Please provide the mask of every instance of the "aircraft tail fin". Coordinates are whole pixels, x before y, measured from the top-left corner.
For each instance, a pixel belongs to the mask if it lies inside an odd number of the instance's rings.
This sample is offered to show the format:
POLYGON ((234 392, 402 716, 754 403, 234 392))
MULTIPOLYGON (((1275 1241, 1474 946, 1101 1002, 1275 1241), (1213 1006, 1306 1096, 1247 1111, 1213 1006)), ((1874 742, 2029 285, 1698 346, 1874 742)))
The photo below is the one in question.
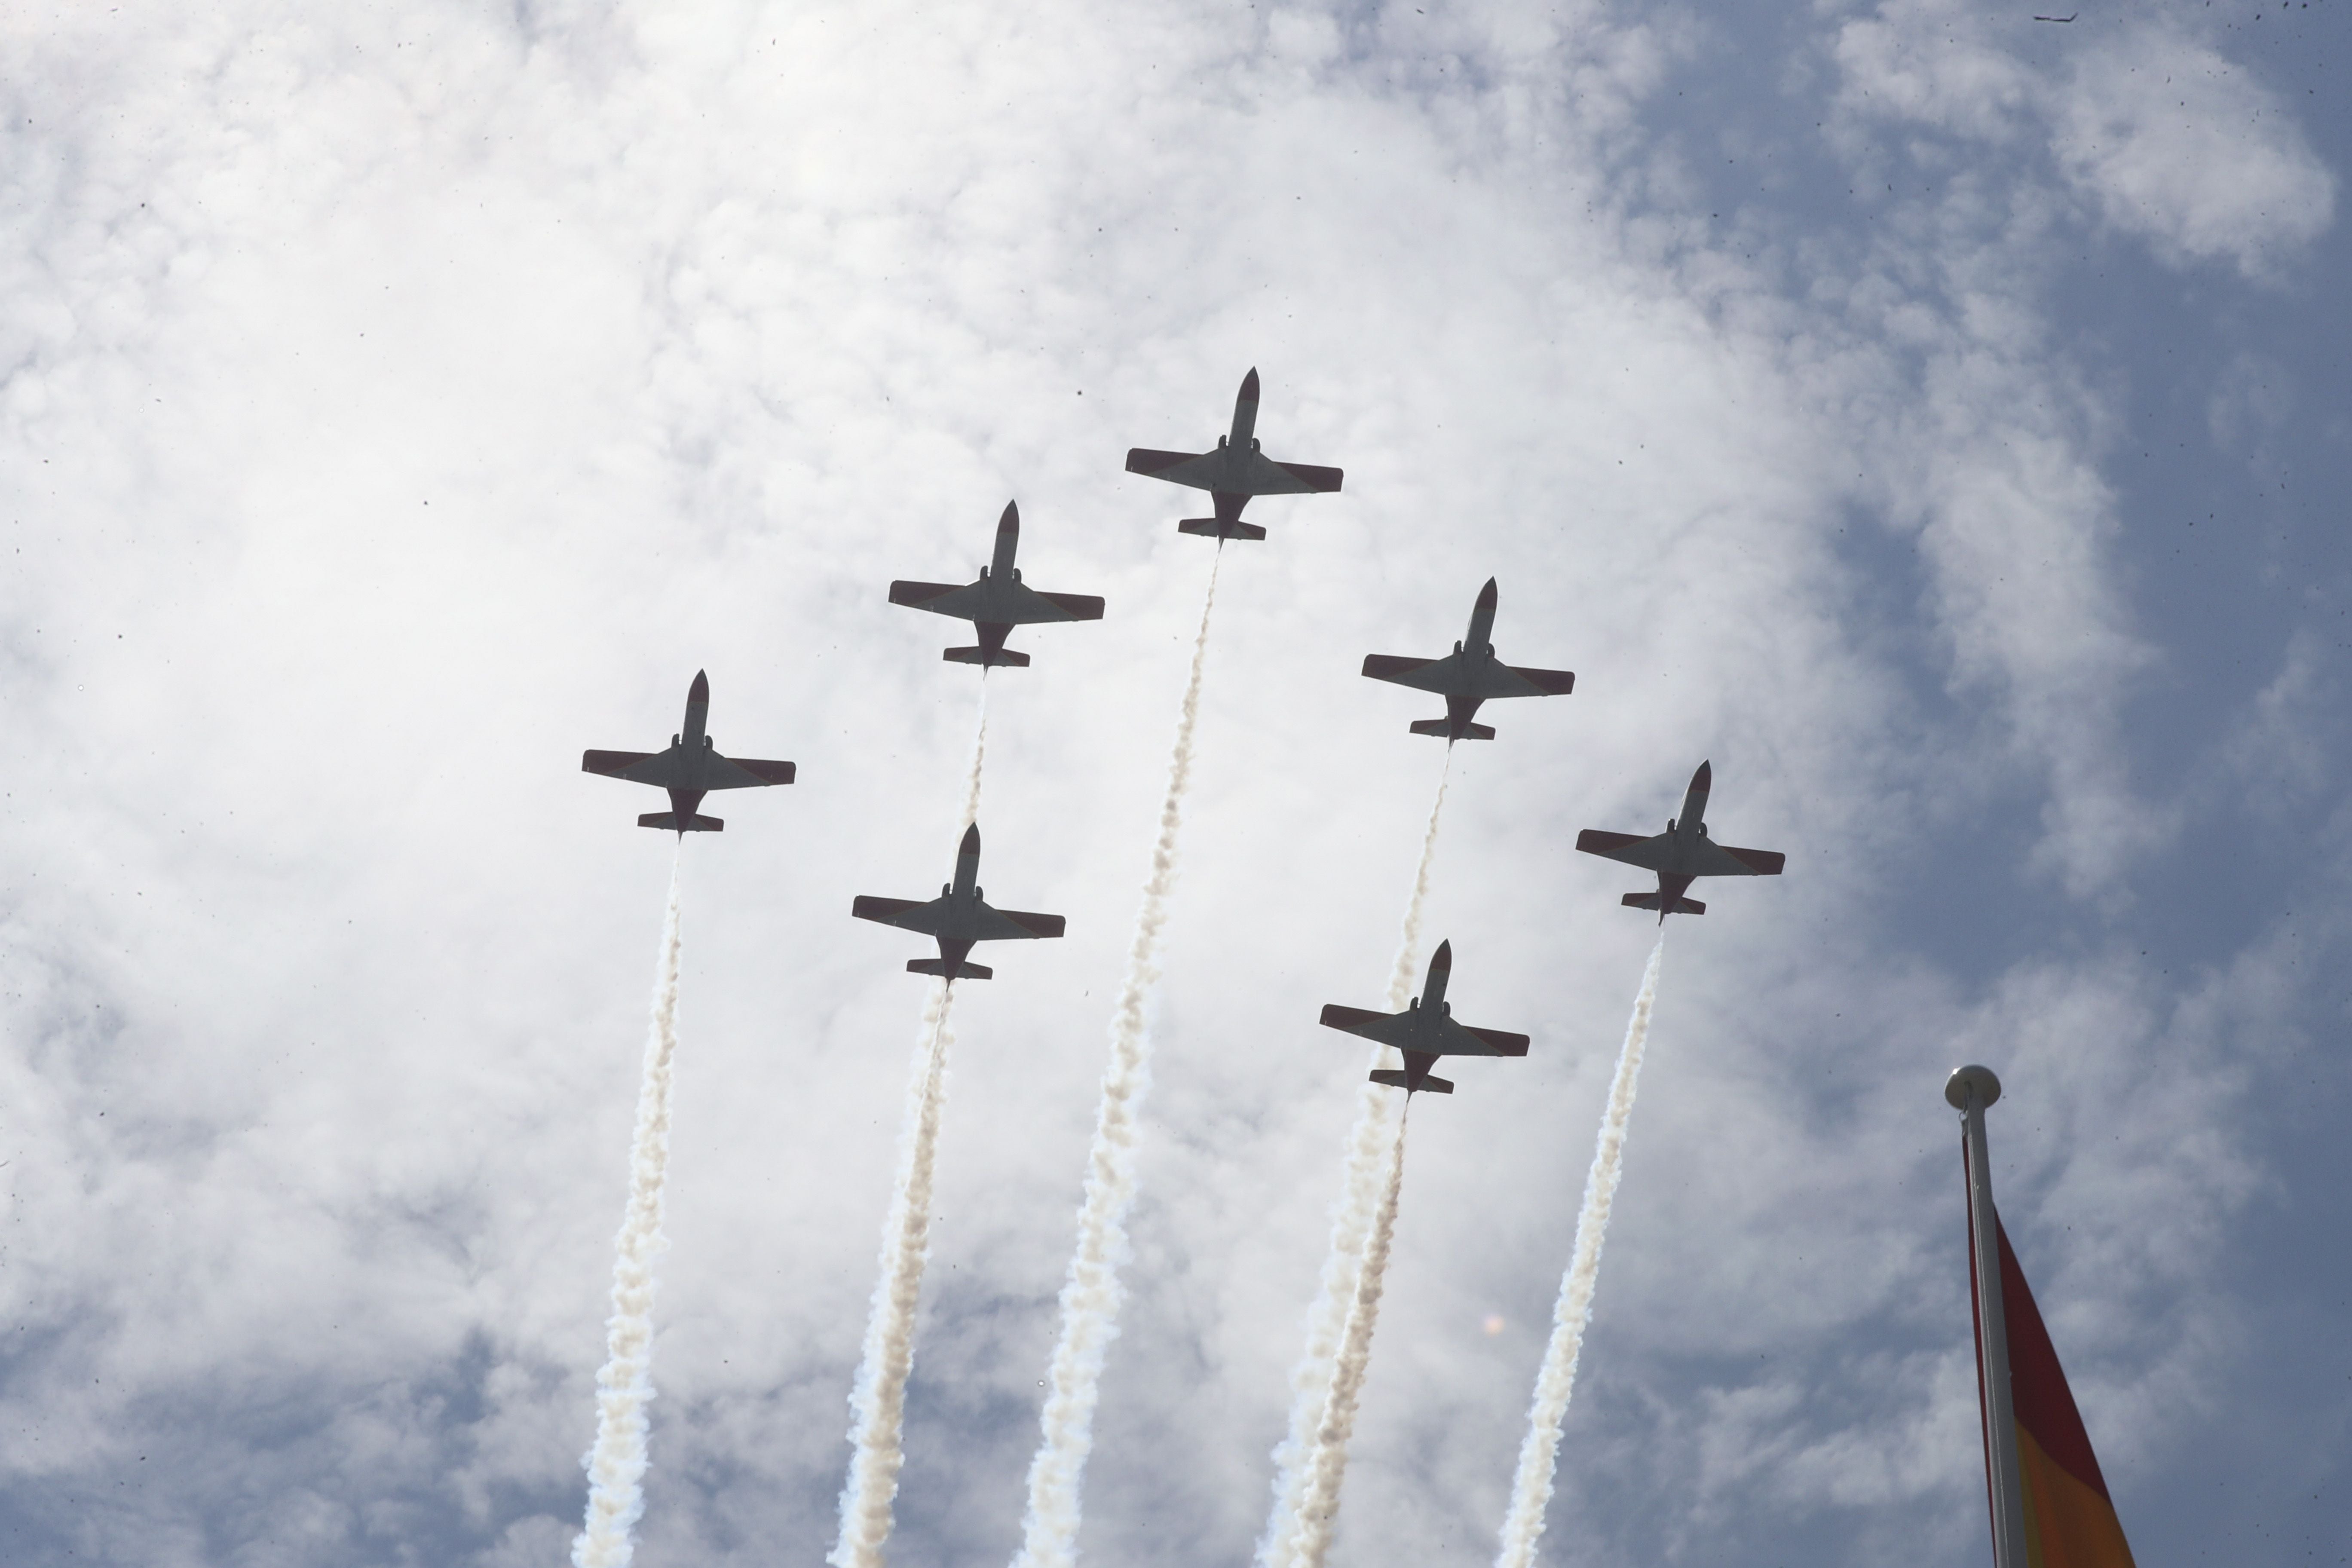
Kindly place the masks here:
MULTIPOLYGON (((1656 911, 1661 909, 1660 894, 1653 893, 1626 893, 1620 901, 1623 906, 1656 911)), ((1705 902, 1677 896, 1665 912, 1675 912, 1699 915, 1706 913, 1705 902)))
POLYGON ((699 815, 689 815, 682 820, 676 813, 642 814, 637 820, 639 826, 677 832, 698 831, 720 832, 724 827, 723 819, 699 815))
POLYGON ((1184 519, 1178 524, 1180 532, 1237 540, 1262 541, 1267 536, 1263 527, 1236 521, 1227 521, 1214 518, 1184 519))
POLYGON ((946 648, 942 654, 942 660, 990 667, 994 666, 1024 668, 1030 666, 1031 658, 1027 653, 1010 649, 999 649, 993 652, 979 647, 946 648))
POLYGON ((906 965, 908 972, 948 978, 992 979, 992 968, 965 962, 950 964, 940 959, 909 960, 906 965))
POLYGON ((1391 1069, 1376 1069, 1369 1074, 1370 1081, 1383 1085, 1426 1092, 1452 1094, 1454 1087, 1451 1081, 1433 1076, 1425 1076, 1416 1084, 1410 1081, 1406 1072, 1391 1069))
MULTIPOLYGON (((1410 732, 1445 738, 1450 734, 1450 723, 1448 720, 1438 719, 1412 722, 1409 727, 1410 732)), ((1465 725, 1461 738, 1467 740, 1492 740, 1496 732, 1492 726, 1475 723, 1465 725)))

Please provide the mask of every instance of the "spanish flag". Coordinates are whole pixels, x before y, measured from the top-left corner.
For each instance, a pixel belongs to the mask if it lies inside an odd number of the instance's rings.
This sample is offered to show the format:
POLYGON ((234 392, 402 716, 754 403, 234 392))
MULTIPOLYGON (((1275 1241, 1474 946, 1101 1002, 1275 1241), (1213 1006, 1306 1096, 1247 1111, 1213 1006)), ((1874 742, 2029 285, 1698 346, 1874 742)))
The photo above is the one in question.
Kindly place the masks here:
MULTIPOLYGON (((2014 1437, 2022 1513, 2025 1568, 2134 1568, 2134 1562, 2073 1395, 2039 1311, 1996 1211, 1993 1217, 2000 1268, 2000 1291, 2014 1418, 2014 1437)), ((1987 1433, 1992 1428, 1985 1400, 1984 1333, 1972 1288, 1972 1315, 1979 1317, 1977 1342, 1980 1407, 1987 1433)), ((1975 1285, 1976 1260, 1971 1247, 1971 1284, 1975 1285)))

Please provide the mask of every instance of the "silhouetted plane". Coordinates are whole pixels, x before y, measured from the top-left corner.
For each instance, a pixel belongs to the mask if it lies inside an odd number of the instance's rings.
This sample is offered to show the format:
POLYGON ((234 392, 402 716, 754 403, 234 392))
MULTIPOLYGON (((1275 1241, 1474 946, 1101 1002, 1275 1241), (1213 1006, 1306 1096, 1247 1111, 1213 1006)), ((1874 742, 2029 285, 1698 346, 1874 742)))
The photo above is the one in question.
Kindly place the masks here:
POLYGON ((1465 639, 1456 643, 1452 655, 1432 660, 1378 655, 1366 656, 1361 671, 1364 676, 1443 695, 1448 703, 1446 718, 1412 722, 1411 733, 1444 736, 1450 744, 1463 739, 1492 740, 1493 727, 1471 722, 1483 701, 1492 699, 1560 694, 1572 692, 1575 678, 1571 672, 1507 666, 1496 658, 1489 638, 1497 602, 1496 582, 1490 577, 1477 596, 1465 639))
POLYGON ((1344 477, 1340 468, 1278 462, 1263 456, 1254 432, 1259 404, 1259 373, 1253 367, 1241 384, 1229 436, 1220 437, 1213 452, 1192 454, 1132 447, 1124 464, 1128 471, 1212 492, 1215 516, 1180 521, 1180 531, 1223 539, 1264 540, 1265 529, 1240 521, 1243 509, 1254 496, 1339 491, 1344 477))
POLYGON ((709 701, 708 676, 699 670, 689 688, 683 727, 667 750, 655 753, 591 750, 583 752, 583 771, 661 787, 668 791, 673 809, 668 813, 641 815, 638 826, 677 831, 720 831, 724 826, 722 819, 694 815, 704 795, 710 790, 788 784, 793 782, 796 769, 792 762, 728 758, 717 752, 705 729, 709 701))
POLYGON ((991 979, 992 969, 964 961, 977 942, 1013 939, 1061 938, 1065 931, 1064 916, 997 910, 984 902, 977 879, 982 843, 976 822, 967 829, 960 844, 953 882, 943 887, 940 898, 927 902, 862 895, 854 900, 852 915, 934 936, 940 953, 939 959, 908 961, 908 972, 953 978, 991 979))
POLYGON ((961 586, 901 580, 889 584, 890 602, 974 622, 981 641, 978 647, 946 648, 942 659, 987 666, 1027 667, 1031 661, 1028 654, 1003 648, 1009 630, 1020 624, 1101 619, 1105 602, 1097 596, 1045 593, 1026 587, 1014 563, 1019 535, 1018 505, 1009 501, 998 524, 992 559, 975 583, 961 586))
POLYGON ((1445 1055, 1522 1057, 1528 1051, 1529 1037, 1454 1023, 1445 996, 1451 968, 1450 941, 1440 943, 1428 966, 1423 995, 1414 999, 1404 1013, 1385 1014, 1332 1005, 1322 1007, 1320 1024, 1391 1046, 1403 1053, 1404 1070, 1375 1069, 1368 1075, 1370 1081, 1408 1090, 1452 1094, 1454 1083, 1430 1075, 1435 1058, 1445 1055))
POLYGON ((1682 896, 1695 879, 1706 876, 1769 876, 1781 874, 1785 859, 1783 853, 1734 847, 1717 844, 1708 837, 1704 816, 1711 784, 1711 765, 1704 761, 1693 776, 1679 817, 1670 818, 1665 834, 1648 837, 1588 829, 1579 835, 1576 849, 1657 872, 1660 887, 1655 894, 1628 893, 1620 901, 1627 907, 1658 910, 1661 925, 1667 912, 1704 914, 1706 904, 1682 896))

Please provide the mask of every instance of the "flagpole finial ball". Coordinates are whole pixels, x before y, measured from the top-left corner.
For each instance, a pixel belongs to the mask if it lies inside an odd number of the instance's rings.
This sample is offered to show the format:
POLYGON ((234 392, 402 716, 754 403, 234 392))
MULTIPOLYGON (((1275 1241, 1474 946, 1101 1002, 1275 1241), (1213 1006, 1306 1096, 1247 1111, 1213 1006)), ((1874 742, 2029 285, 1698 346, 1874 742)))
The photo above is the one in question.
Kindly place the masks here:
POLYGON ((1945 1098, 1953 1108, 1965 1110, 1972 1088, 1979 1106, 1989 1106, 1998 1101, 2001 1092, 2000 1080, 1990 1069, 1979 1065, 1969 1065, 1955 1069, 1948 1079, 1945 1089, 1945 1098))

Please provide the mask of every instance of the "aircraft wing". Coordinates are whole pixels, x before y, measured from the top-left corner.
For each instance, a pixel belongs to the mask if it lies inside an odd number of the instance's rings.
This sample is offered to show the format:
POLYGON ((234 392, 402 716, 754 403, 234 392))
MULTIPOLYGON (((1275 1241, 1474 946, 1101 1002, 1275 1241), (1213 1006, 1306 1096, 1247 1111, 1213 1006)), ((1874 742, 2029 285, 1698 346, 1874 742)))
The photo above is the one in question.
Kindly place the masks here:
POLYGON ((1575 678, 1572 672, 1509 666, 1495 663, 1487 667, 1481 683, 1484 688, 1477 695, 1486 698, 1566 694, 1573 690, 1575 678))
POLYGON ((1527 1055, 1529 1047, 1529 1036, 1461 1025, 1449 1017, 1444 1020, 1443 1039, 1438 1054, 1520 1057, 1527 1055))
POLYGON ((1002 624, 1023 625, 1066 621, 1101 619, 1105 602, 1098 596, 1040 592, 1017 582, 990 585, 995 592, 995 601, 982 618, 1002 624))
POLYGON ((1580 833, 1575 847, 1580 851, 1592 854, 1654 871, 1665 867, 1671 847, 1667 836, 1643 837, 1588 829, 1580 833))
POLYGON ((1454 655, 1430 660, 1395 656, 1368 655, 1360 671, 1363 676, 1440 694, 1451 693, 1457 683, 1458 659, 1454 655))
POLYGON ((947 902, 944 899, 923 901, 859 895, 853 900, 853 917, 870 920, 928 934, 936 934, 947 902))
POLYGON ((667 788, 676 775, 676 764, 672 751, 652 753, 590 750, 583 752, 583 771, 667 788))
POLYGON ((903 580, 891 582, 887 595, 891 603, 967 619, 974 618, 970 609, 962 606, 964 601, 977 601, 982 591, 978 584, 948 584, 903 580))
POLYGON ((1699 876, 1746 875, 1780 875, 1786 860, 1784 853, 1740 848, 1719 845, 1703 837, 1688 858, 1685 868, 1699 876))
POLYGON ((1412 1015, 1381 1013, 1327 1004, 1321 1010, 1318 1022, 1323 1026, 1356 1035, 1402 1049, 1412 1038, 1412 1015))
POLYGON ((1255 451, 1245 455, 1243 490, 1254 495, 1334 492, 1342 489, 1343 470, 1336 468, 1278 462, 1255 451))
POLYGON ((1488 659, 1472 667, 1458 654, 1432 660, 1378 655, 1367 656, 1360 672, 1365 676, 1443 695, 1490 699, 1569 693, 1573 688, 1574 677, 1571 672, 1510 667, 1488 659))
POLYGON ((1227 469, 1223 452, 1190 454, 1137 447, 1129 450, 1125 466, 1128 471, 1202 489, 1223 489, 1227 469))
POLYGON ((1343 469, 1278 462, 1257 452, 1241 453, 1238 464, 1228 447, 1204 454, 1188 454, 1137 447, 1129 450, 1125 466, 1129 471, 1207 490, 1250 495, 1291 494, 1338 491, 1342 488, 1343 469))
POLYGON ((1066 918, 1059 915, 998 910, 983 903, 981 907, 977 941, 1020 939, 1058 938, 1064 935, 1066 918))
POLYGON ((792 762, 749 759, 729 759, 710 750, 705 756, 704 784, 709 790, 791 784, 795 777, 795 766, 792 762))

